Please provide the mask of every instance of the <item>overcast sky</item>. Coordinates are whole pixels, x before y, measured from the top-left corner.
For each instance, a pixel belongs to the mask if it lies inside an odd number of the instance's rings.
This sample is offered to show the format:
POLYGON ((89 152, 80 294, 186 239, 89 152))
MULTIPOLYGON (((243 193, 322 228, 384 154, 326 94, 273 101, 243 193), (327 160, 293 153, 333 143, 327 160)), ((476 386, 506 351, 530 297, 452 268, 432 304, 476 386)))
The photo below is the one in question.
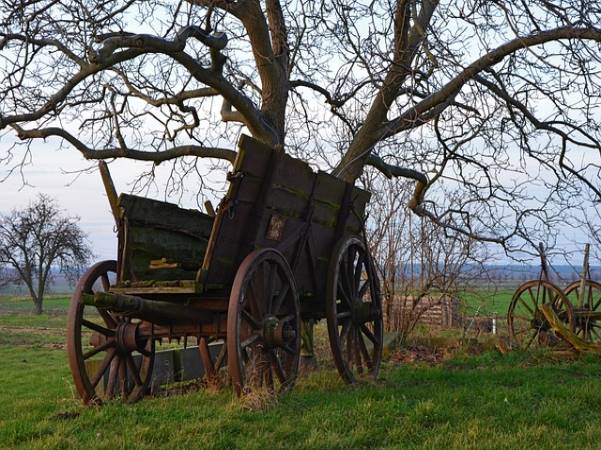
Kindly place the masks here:
MULTIPOLYGON (((66 210, 70 216, 80 216, 80 225, 90 238, 95 255, 95 260, 116 259, 117 238, 114 229, 114 223, 99 173, 96 169, 90 173, 68 173, 95 166, 94 162, 87 161, 75 150, 71 148, 58 149, 57 141, 44 143, 38 141, 33 144, 33 163, 24 168, 24 176, 28 184, 24 186, 19 175, 15 173, 0 185, 0 212, 6 213, 13 208, 20 208, 25 206, 41 192, 57 199, 60 207, 66 210)), ((132 187, 131 183, 139 173, 150 168, 149 164, 122 160, 110 163, 110 170, 118 192, 130 192, 132 187)), ((566 224, 562 232, 563 236, 558 244, 564 250, 573 251, 570 262, 578 267, 581 263, 581 250, 586 237, 582 230, 574 229, 566 224)), ((150 191, 147 196, 161 200, 165 199, 164 192, 159 190, 164 186, 164 178, 170 167, 166 165, 157 167, 157 189, 150 191)), ((196 199, 193 192, 181 199, 177 198, 167 199, 184 207, 196 208, 196 199)), ((552 264, 566 264, 565 258, 552 259, 552 264)), ((0 166, 0 175, 6 175, 6 166, 0 166)), ((5 146, 10 144, 5 137, 0 145, 5 146)), ((500 263, 507 260, 500 255, 500 263)), ((599 264, 598 260, 591 263, 599 264)), ((533 264, 539 263, 534 259, 533 264)))

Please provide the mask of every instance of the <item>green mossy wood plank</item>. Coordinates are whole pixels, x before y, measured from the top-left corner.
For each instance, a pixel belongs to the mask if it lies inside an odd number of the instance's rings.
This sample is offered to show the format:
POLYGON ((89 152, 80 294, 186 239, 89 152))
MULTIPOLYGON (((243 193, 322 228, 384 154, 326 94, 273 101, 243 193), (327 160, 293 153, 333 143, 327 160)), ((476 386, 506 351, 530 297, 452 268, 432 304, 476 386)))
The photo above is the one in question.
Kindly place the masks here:
POLYGON ((120 282, 154 280, 158 281, 194 279, 204 257, 213 222, 213 218, 199 211, 180 208, 176 205, 146 198, 122 194, 120 200, 123 222, 126 230, 122 237, 125 241, 120 247, 124 249, 122 262, 124 278, 120 282), (162 259, 177 266, 173 268, 151 268, 151 261, 162 259))

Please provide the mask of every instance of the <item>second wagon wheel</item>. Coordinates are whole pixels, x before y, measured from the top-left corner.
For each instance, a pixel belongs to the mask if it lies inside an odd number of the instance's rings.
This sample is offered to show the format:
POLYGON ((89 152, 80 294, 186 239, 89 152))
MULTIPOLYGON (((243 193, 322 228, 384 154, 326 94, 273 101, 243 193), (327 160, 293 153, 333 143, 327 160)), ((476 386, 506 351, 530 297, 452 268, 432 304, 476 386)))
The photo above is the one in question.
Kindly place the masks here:
POLYGON ((574 316, 572 307, 562 290, 552 283, 542 280, 532 280, 524 283, 518 287, 511 300, 508 313, 508 324, 510 341, 522 349, 527 349, 537 346, 543 346, 557 343, 559 339, 554 333, 541 310, 540 305, 549 303, 558 317, 570 330, 574 330, 574 316))
POLYGON ((261 389, 265 389, 277 394, 287 391, 294 385, 298 372, 300 357, 300 310, 297 292, 292 272, 287 262, 281 253, 273 249, 255 250, 245 258, 238 270, 232 287, 228 309, 227 330, 227 357, 229 374, 238 396, 261 389))
POLYGON ((575 331, 577 335, 589 342, 596 343, 601 342, 601 284, 592 280, 588 279, 584 281, 584 292, 582 296, 580 292, 581 288, 581 281, 576 281, 567 286, 564 291, 566 296, 571 303, 574 309, 574 313, 575 331))
POLYGON ((130 402, 139 400, 147 391, 150 383, 154 358, 154 341, 150 327, 142 327, 145 323, 115 314, 105 309, 84 304, 84 295, 108 290, 116 271, 116 261, 103 261, 92 266, 81 278, 76 287, 69 306, 67 329, 67 346, 69 362, 75 385, 84 403, 97 403, 119 396, 122 400, 130 402))
POLYGON ((326 314, 330 344, 336 366, 341 377, 349 384, 356 382, 358 378, 365 376, 377 377, 382 356, 383 336, 383 320, 378 281, 364 243, 359 237, 353 236, 340 241, 333 253, 329 268, 326 297, 326 314))

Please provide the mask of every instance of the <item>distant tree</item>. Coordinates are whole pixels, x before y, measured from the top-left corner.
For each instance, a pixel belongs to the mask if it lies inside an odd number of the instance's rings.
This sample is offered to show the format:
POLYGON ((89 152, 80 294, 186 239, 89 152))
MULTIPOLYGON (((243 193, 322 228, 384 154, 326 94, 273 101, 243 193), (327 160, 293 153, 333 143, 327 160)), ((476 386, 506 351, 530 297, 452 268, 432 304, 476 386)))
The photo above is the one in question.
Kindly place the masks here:
POLYGON ((16 273, 27 288, 34 304, 36 313, 40 314, 43 310, 43 302, 48 284, 57 270, 70 277, 76 274, 88 261, 91 251, 84 233, 77 224, 78 218, 64 216, 54 200, 44 194, 40 196, 26 208, 21 210, 13 210, 10 214, 0 216, 0 267, 4 266, 5 270, 16 273))

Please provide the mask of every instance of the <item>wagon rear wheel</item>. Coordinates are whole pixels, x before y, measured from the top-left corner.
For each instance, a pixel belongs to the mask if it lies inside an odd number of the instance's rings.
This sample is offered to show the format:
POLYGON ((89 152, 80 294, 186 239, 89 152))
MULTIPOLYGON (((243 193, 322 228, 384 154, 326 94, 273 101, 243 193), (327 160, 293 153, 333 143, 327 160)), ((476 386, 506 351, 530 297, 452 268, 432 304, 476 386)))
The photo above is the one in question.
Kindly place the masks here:
POLYGON ((511 300, 507 316, 510 340, 512 344, 524 350, 536 347, 551 345, 559 342, 559 337, 555 335, 540 308, 544 304, 550 303, 557 316, 570 330, 574 330, 574 316, 572 306, 562 291, 552 283, 542 280, 531 280, 518 287, 511 300))
POLYGON ((564 292, 567 298, 571 303, 574 308, 574 321, 575 333, 580 337, 588 342, 595 343, 601 342, 601 320, 596 317, 601 316, 601 284, 592 280, 586 279, 584 285, 584 294, 582 297, 582 304, 580 304, 580 297, 581 281, 574 282, 567 286, 564 292))
POLYGON ((338 372, 345 382, 351 384, 364 377, 376 378, 378 374, 382 355, 383 337, 383 324, 379 285, 370 257, 362 240, 357 237, 350 237, 340 242, 334 251, 329 267, 326 300, 326 314, 330 345, 338 372))
POLYGON ((76 389, 85 404, 96 403, 117 397, 129 402, 138 401, 147 392, 151 378, 154 355, 154 340, 148 326, 141 322, 115 314, 106 309, 87 305, 82 302, 83 295, 108 290, 116 272, 116 261, 103 261, 92 266, 80 279, 72 297, 68 314, 67 333, 67 346, 69 362, 76 389))
POLYGON ((275 394, 283 393, 293 386, 297 378, 300 355, 300 310, 296 288, 292 272, 286 260, 278 251, 271 249, 261 249, 253 252, 245 258, 237 272, 232 288, 228 310, 227 333, 227 357, 229 374, 237 394, 241 395, 264 389, 275 394))

